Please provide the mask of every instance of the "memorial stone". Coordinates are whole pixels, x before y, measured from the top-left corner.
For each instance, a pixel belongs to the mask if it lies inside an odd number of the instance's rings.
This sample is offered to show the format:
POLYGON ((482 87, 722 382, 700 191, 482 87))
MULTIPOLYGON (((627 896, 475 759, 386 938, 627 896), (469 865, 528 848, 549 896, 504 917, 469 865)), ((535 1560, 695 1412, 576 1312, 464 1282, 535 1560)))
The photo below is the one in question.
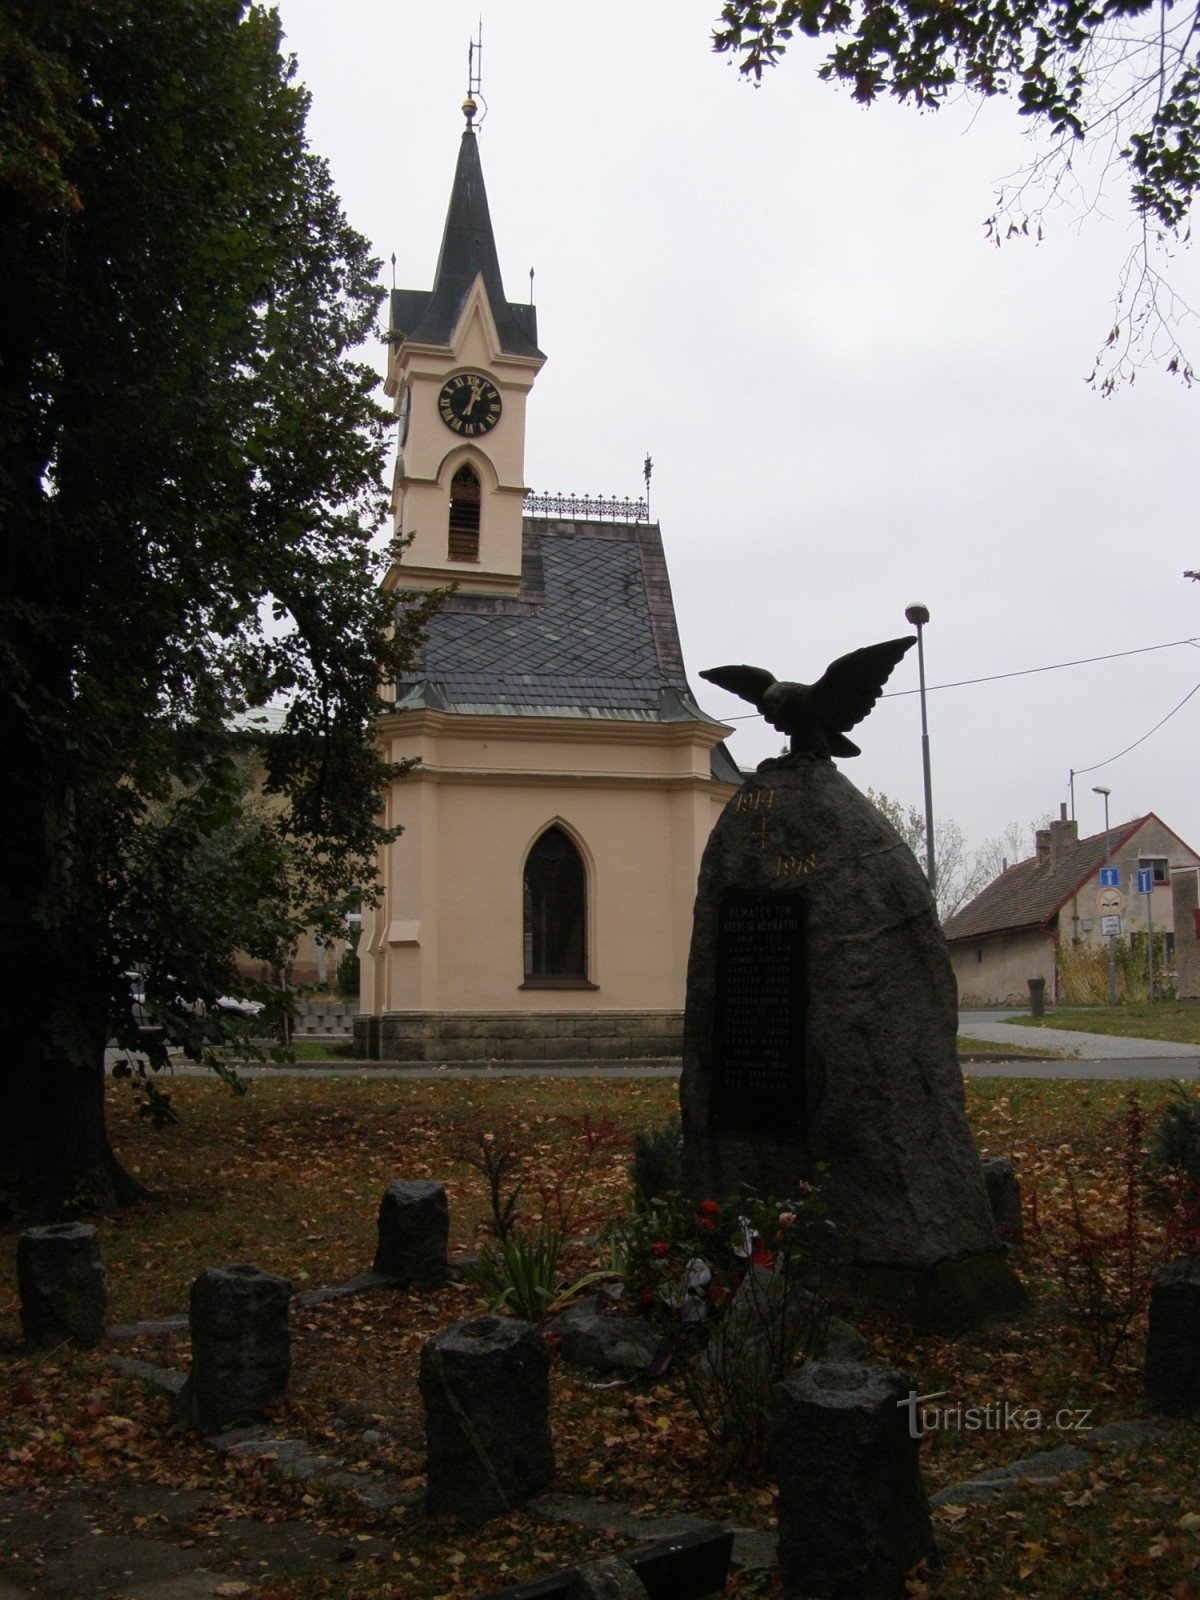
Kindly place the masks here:
POLYGON ((419 1383, 426 1416, 428 1510, 435 1516, 449 1515, 476 1524, 508 1511, 547 1486, 554 1477, 555 1465, 549 1422, 549 1352, 537 1327, 514 1319, 485 1315, 452 1325, 426 1342, 421 1351, 419 1383))
POLYGON ((449 1229, 449 1211, 444 1185, 429 1181, 395 1181, 387 1187, 381 1201, 378 1220, 378 1237, 374 1271, 395 1278, 400 1286, 427 1289, 442 1287, 448 1280, 447 1248, 449 1229))
POLYGON ((934 1563, 936 1555, 928 1504, 918 1466, 919 1429, 909 1425, 915 1409, 907 1403, 912 1387, 899 1372, 853 1363, 809 1364, 773 1389, 768 1448, 778 1479, 779 1558, 786 1594, 829 1600, 896 1600, 905 1593, 905 1577, 923 1558, 934 1563))
POLYGON ((211 1433, 257 1422, 265 1406, 284 1394, 290 1374, 289 1283, 246 1264, 202 1271, 192 1283, 189 1314, 193 1366, 178 1399, 181 1414, 193 1426, 211 1433))
POLYGON ((1200 1255, 1182 1258, 1157 1270, 1151 1292, 1145 1363, 1145 1386, 1149 1403, 1156 1411, 1181 1416, 1200 1411, 1200 1255))
POLYGON ((996 1236, 975 1144, 967 1124, 963 1083, 956 1052, 957 996, 946 945, 923 873, 899 834, 826 758, 802 753, 765 762, 730 801, 709 838, 699 880, 688 974, 681 1098, 686 1189, 697 1200, 732 1196, 746 1187, 784 1202, 818 1180, 847 1251, 851 1270, 842 1281, 863 1299, 897 1311, 917 1323, 954 1331, 1015 1306, 1024 1295, 996 1236))
POLYGON ((17 1248, 17 1268, 21 1320, 26 1344, 31 1348, 51 1348, 69 1340, 83 1348, 92 1348, 103 1339, 107 1297, 105 1275, 100 1256, 96 1227, 78 1222, 30 1228, 20 1235, 17 1248))

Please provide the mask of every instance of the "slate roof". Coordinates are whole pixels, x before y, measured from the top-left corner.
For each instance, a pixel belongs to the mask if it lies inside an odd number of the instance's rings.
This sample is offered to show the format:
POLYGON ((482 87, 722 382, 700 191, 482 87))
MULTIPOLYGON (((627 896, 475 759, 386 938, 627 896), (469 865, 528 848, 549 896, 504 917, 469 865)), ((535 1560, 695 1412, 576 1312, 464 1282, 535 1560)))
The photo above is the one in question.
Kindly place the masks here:
POLYGON ((503 352, 539 358, 535 307, 506 301, 475 134, 469 126, 463 134, 432 291, 392 290, 390 306, 390 329, 411 341, 441 346, 449 345, 467 296, 478 274, 482 276, 503 352))
MULTIPOLYGON (((526 519, 523 526, 522 582, 519 598, 460 593, 451 597, 433 618, 415 672, 397 683, 397 709, 427 708, 458 714, 572 718, 657 723, 712 721, 696 703, 686 678, 660 533, 657 525, 526 519)), ((713 778, 739 784, 742 776, 722 744, 714 751, 713 778)))
MULTIPOLYGON (((1093 880, 1106 859, 1106 838, 1103 832, 1081 840, 1056 861, 1036 856, 1013 865, 989 884, 969 904, 945 922, 944 933, 949 942, 993 934, 1046 927, 1057 912, 1087 881, 1093 880)), ((1111 851, 1114 857, 1153 816, 1149 814, 1113 828, 1110 835, 1111 851)))

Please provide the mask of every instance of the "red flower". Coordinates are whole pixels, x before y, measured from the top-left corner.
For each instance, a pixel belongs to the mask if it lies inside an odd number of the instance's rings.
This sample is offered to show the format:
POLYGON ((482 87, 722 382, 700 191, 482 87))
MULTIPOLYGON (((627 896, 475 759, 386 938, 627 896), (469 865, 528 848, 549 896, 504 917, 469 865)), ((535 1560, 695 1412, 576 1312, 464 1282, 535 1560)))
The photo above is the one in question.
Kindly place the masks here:
POLYGON ((640 1297, 643 1303, 652 1303, 653 1299, 653 1292, 649 1287, 645 1287, 641 1290, 640 1297))
POLYGON ((750 1259, 752 1266, 773 1268, 775 1258, 774 1252, 768 1245, 761 1235, 754 1235, 750 1259))
POLYGON ((700 1229, 707 1230, 711 1230, 714 1224, 711 1217, 703 1215, 697 1218, 697 1225, 700 1229))
POLYGON ((652 1246, 653 1254, 657 1257, 663 1257, 667 1255, 669 1250, 669 1245, 664 1241, 659 1240, 652 1246))
POLYGON ((705 1200, 700 1203, 699 1210, 702 1216, 713 1217, 719 1213, 720 1208, 717 1202, 713 1200, 705 1200))

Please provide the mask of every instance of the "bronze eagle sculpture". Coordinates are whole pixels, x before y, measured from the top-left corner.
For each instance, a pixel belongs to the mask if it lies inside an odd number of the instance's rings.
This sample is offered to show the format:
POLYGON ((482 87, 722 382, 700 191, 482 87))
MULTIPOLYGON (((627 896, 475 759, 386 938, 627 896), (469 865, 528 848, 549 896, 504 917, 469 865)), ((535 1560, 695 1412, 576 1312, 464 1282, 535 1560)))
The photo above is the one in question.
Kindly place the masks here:
POLYGON ((701 671, 700 677, 736 694, 753 704, 773 727, 790 736, 792 755, 856 757, 862 751, 844 735, 870 713, 894 667, 917 639, 913 635, 858 649, 834 661, 815 685, 779 681, 767 670, 749 665, 729 665, 701 671))

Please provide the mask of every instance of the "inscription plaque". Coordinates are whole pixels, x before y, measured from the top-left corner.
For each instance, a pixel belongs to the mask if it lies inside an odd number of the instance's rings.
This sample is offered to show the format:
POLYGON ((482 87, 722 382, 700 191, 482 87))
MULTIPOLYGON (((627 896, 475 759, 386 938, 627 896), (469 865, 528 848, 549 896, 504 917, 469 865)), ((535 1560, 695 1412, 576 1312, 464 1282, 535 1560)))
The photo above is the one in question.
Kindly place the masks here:
POLYGON ((718 907, 715 1008, 712 1047, 713 1085, 711 1108, 713 1122, 726 1128, 768 1132, 794 1132, 805 1118, 808 1107, 805 1034, 807 1003, 806 937, 806 901, 802 893, 772 894, 742 890, 728 892, 718 907))

